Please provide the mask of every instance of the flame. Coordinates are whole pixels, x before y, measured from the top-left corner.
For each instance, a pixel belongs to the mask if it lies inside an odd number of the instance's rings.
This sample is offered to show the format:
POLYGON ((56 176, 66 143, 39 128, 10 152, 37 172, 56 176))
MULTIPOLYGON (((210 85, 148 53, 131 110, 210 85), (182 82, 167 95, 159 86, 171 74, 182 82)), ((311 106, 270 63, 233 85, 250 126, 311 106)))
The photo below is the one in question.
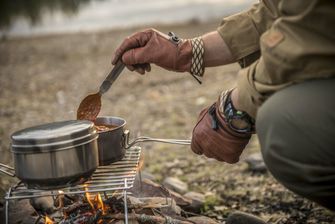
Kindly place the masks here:
POLYGON ((85 189, 85 195, 88 202, 93 210, 96 211, 97 209, 101 209, 104 215, 105 213, 106 215, 106 208, 105 204, 104 204, 101 196, 100 193, 96 194, 93 199, 93 197, 88 191, 87 185, 84 185, 85 189))
POLYGON ((45 216, 45 224, 53 224, 54 222, 47 216, 45 216))
POLYGON ((101 197, 100 193, 99 192, 96 196, 95 202, 96 201, 98 206, 97 207, 97 208, 102 210, 103 214, 106 214, 106 209, 101 197))
POLYGON ((85 194, 86 198, 92 209, 95 209, 94 205, 91 199, 92 198, 88 191, 87 185, 84 185, 85 189, 85 194))

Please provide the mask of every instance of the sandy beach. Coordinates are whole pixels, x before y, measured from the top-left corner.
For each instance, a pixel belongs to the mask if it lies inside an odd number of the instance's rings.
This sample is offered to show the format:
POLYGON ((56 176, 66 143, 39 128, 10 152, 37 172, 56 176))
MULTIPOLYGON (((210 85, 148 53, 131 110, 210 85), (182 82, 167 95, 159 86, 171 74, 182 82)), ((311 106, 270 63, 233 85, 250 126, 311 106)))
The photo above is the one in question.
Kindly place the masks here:
MULTIPOLYGON (((89 33, 61 34, 29 38, 5 40, 0 40, 0 162, 12 165, 10 151, 10 136, 14 131, 34 125, 55 121, 75 119, 77 107, 84 96, 96 92, 101 82, 112 67, 110 63, 113 52, 117 45, 127 36, 144 27, 89 33)), ((218 200, 208 202, 208 209, 202 213, 222 221, 231 212, 235 210, 247 211, 260 216, 272 223, 334 223, 335 216, 328 211, 291 193, 283 187, 268 173, 251 173, 243 159, 253 153, 259 152, 259 145, 255 136, 243 154, 240 162, 235 165, 229 165, 195 155, 188 146, 174 146, 156 143, 143 144, 144 158, 144 170, 153 174, 159 182, 167 176, 176 176, 188 183, 189 189, 204 193, 212 192, 218 200)), ((199 85, 190 75, 170 72, 154 66, 151 73, 143 76, 127 71, 123 72, 110 91, 103 96, 101 116, 118 116, 124 118, 133 136, 142 135, 161 138, 189 139, 201 109, 215 102, 220 91, 234 86, 236 74, 239 69, 237 63, 226 66, 206 69, 203 85, 199 85)), ((206 23, 190 23, 178 25, 152 26, 164 32, 172 31, 184 38, 194 37, 215 29, 219 23, 220 19, 206 23)), ((1 198, 10 184, 17 180, 1 175, 1 198)))

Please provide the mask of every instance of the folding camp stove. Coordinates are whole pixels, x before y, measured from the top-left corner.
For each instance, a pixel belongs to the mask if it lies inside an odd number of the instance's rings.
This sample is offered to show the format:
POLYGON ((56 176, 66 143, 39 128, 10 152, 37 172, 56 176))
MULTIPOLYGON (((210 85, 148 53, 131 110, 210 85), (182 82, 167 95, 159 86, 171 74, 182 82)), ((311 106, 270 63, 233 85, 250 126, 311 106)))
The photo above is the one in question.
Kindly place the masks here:
POLYGON ((133 187, 136 174, 139 168, 139 161, 141 153, 141 147, 135 146, 126 150, 124 158, 119 161, 106 166, 99 166, 92 176, 90 180, 81 185, 73 186, 61 189, 53 190, 49 190, 27 189, 24 184, 20 182, 8 190, 5 198, 6 202, 5 206, 6 220, 6 224, 9 224, 9 201, 16 199, 29 199, 48 196, 52 196, 54 199, 58 196, 63 195, 84 195, 88 193, 100 193, 106 199, 112 195, 117 194, 123 194, 124 209, 125 223, 128 224, 128 211, 127 198, 128 190, 133 187))

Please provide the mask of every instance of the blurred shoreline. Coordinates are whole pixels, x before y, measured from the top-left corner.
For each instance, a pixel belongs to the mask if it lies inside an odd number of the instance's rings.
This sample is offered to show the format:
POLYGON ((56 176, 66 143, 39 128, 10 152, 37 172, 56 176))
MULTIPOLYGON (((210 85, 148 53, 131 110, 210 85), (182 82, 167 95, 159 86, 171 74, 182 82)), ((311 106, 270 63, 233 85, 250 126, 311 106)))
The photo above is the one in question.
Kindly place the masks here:
POLYGON ((21 13, 13 11, 8 19, 10 22, 4 27, 0 28, 0 34, 3 38, 36 36, 52 34, 59 34, 83 32, 97 32, 108 29, 108 30, 127 29, 134 27, 143 26, 147 24, 171 25, 182 24, 193 22, 203 23, 239 12, 250 7, 256 0, 154 0, 106 0, 102 1, 90 0, 81 1, 77 0, 78 4, 74 10, 69 6, 65 6, 57 8, 52 4, 43 3, 43 5, 37 5, 34 13, 38 15, 29 15, 30 11, 23 11, 28 9, 23 8, 21 13), (70 9, 64 8, 65 7, 70 7, 70 9))
MULTIPOLYGON (((84 30, 73 32, 66 32, 68 31, 46 33, 33 35, 17 35, 11 36, 3 35, 2 37, 0 33, 0 41, 4 41, 27 40, 32 40, 45 39, 59 37, 73 36, 74 37, 82 35, 102 35, 112 33, 118 33, 129 32, 130 30, 135 32, 146 29, 151 28, 157 29, 161 28, 168 29, 172 31, 177 27, 179 30, 179 27, 187 27, 187 30, 193 27, 198 26, 202 27, 205 26, 209 26, 216 29, 219 26, 222 19, 221 16, 217 18, 213 18, 209 20, 204 21, 196 20, 196 19, 185 21, 170 23, 154 23, 138 25, 118 27, 108 28, 103 28, 91 30, 84 30)), ((188 38, 191 36, 186 37, 188 38)))

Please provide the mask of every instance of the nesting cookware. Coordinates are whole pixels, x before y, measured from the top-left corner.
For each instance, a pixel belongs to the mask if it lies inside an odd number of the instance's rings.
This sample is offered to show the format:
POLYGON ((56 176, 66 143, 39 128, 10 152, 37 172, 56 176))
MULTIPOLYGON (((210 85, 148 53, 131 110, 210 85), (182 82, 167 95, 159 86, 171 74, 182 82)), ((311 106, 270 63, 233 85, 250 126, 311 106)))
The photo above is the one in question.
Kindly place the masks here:
POLYGON ((11 137, 11 150, 14 162, 14 168, 0 163, 0 171, 9 175, 18 177, 28 188, 39 189, 54 189, 67 187, 83 183, 89 179, 99 165, 102 166, 121 160, 125 154, 125 150, 138 143, 145 142, 157 142, 186 145, 190 144, 190 140, 166 139, 160 139, 141 136, 130 141, 129 134, 129 130, 125 130, 126 121, 118 117, 98 117, 95 122, 96 125, 114 126, 115 128, 99 132, 95 129, 93 122, 82 120, 74 120, 51 123, 28 128, 13 133, 11 137))
POLYGON ((21 130, 12 134, 11 139, 12 139, 11 150, 13 157, 15 169, 8 166, 4 165, 0 165, 6 173, 17 177, 26 184, 28 188, 48 189, 65 187, 70 185, 82 183, 90 177, 98 166, 98 150, 97 141, 98 135, 92 122, 88 121, 71 120, 46 124, 41 125, 21 130), (12 172, 15 170, 15 174, 12 172))
POLYGON ((99 165, 108 165, 113 162, 119 161, 123 158, 125 154, 125 150, 124 145, 122 142, 123 135, 126 122, 124 119, 116 117, 98 117, 95 122, 96 125, 109 126, 114 126, 115 128, 99 132, 98 144, 99 156, 99 165))

